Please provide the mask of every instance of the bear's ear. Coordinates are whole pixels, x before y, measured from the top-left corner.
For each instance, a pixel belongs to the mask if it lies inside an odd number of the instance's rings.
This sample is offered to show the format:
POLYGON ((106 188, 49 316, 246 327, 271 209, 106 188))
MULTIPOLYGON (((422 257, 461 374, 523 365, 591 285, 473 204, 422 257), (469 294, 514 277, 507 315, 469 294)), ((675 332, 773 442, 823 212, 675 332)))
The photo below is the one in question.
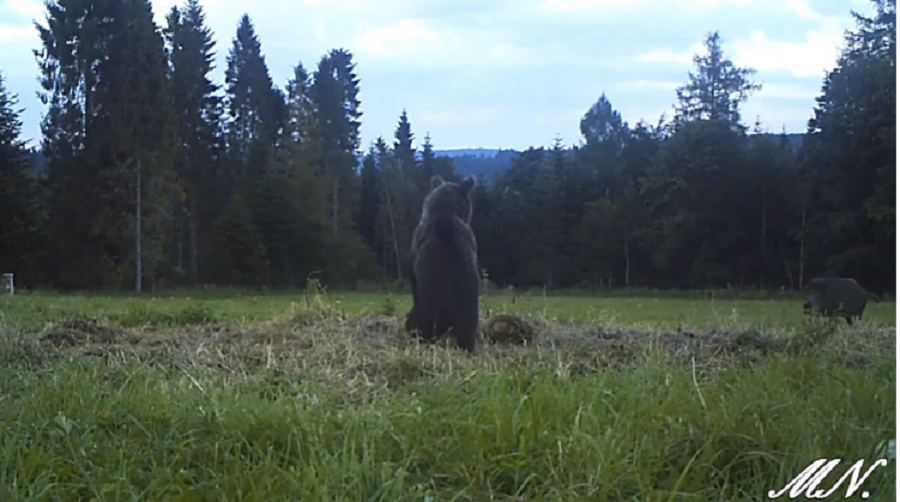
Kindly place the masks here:
POLYGON ((435 189, 441 186, 444 182, 443 178, 439 175, 434 175, 431 179, 431 189, 435 189))
POLYGON ((470 175, 465 178, 460 184, 460 186, 465 193, 469 192, 475 187, 476 181, 474 177, 470 175))

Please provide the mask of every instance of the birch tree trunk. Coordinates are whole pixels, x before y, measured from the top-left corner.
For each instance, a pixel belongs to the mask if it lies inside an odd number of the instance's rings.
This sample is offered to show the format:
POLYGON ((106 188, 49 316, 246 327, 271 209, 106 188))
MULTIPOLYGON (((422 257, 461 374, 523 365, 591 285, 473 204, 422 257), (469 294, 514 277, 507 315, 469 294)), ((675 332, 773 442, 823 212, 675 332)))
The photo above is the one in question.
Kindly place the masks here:
POLYGON ((761 223, 760 246, 759 282, 759 287, 764 288, 764 282, 766 263, 766 248, 765 244, 766 240, 767 220, 767 194, 764 186, 762 196, 762 212, 761 223))
POLYGON ((142 248, 141 229, 142 221, 141 198, 141 186, 142 170, 141 161, 138 159, 136 171, 136 193, 135 216, 136 220, 135 227, 135 293, 139 295, 142 293, 142 248))
POLYGON ((385 184, 385 195, 388 206, 388 212, 394 250, 397 270, 398 278, 402 278, 400 257, 393 213, 393 207, 389 193, 389 188, 385 184))

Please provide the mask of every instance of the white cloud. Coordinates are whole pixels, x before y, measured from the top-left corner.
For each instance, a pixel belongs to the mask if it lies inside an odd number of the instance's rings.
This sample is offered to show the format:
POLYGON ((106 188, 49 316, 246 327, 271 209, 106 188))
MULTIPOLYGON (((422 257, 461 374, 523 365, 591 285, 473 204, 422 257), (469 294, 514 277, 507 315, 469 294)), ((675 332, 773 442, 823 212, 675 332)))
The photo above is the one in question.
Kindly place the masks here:
POLYGON ((327 32, 325 26, 325 22, 324 18, 320 15, 316 15, 313 19, 313 30, 314 36, 317 42, 324 43, 327 39, 327 32))
POLYGON ((394 24, 382 27, 370 27, 366 21, 357 22, 357 27, 360 31, 356 36, 354 41, 357 52, 380 56, 390 56, 420 54, 426 54, 431 51, 434 44, 443 37, 435 30, 428 28, 423 20, 415 19, 401 19, 394 24))
POLYGON ((640 2, 625 0, 547 0, 540 5, 544 9, 563 13, 576 12, 585 12, 595 10, 602 7, 623 6, 633 5, 640 2))
MULTIPOLYGON (((354 16, 350 19, 364 19, 368 21, 383 21, 402 17, 444 20, 449 18, 472 17, 489 12, 505 11, 504 15, 515 14, 522 11, 529 12, 538 0, 420 0, 384 0, 377 2, 370 0, 302 0, 305 6, 316 11, 331 12, 342 17, 354 16)), ((303 14, 307 13, 310 9, 302 9, 303 14)))
POLYGON ((585 107, 573 108, 562 110, 555 114, 553 118, 569 123, 573 123, 578 124, 581 119, 586 113, 590 109, 586 105, 585 107))
MULTIPOLYGON (((850 27, 847 19, 824 16, 815 11, 806 0, 790 0, 774 2, 758 0, 762 3, 772 3, 802 19, 818 21, 819 27, 806 32, 805 41, 797 42, 771 39, 763 30, 753 30, 747 39, 724 43, 724 49, 727 56, 738 66, 751 67, 761 72, 786 71, 799 78, 821 78, 826 71, 834 67, 844 40, 844 29, 850 27)), ((670 46, 638 55, 638 60, 645 63, 654 63, 691 64, 694 54, 701 54, 705 52, 704 44, 696 44, 690 49, 683 52, 675 52, 670 46)), ((718 0, 695 0, 715 4, 718 0)))
POLYGON ((366 0, 304 0, 304 4, 311 7, 328 7, 332 9, 346 12, 350 9, 354 9, 368 6, 366 5, 373 3, 366 0))
POLYGON ((38 38, 37 31, 34 27, 26 25, 27 26, 20 26, 0 25, 0 42, 14 42, 31 41, 38 38))
POLYGON ((41 16, 45 12, 45 8, 42 2, 35 0, 6 0, 5 5, 11 10, 21 15, 33 18, 41 16))
POLYGON ((820 89, 809 85, 789 84, 769 84, 762 82, 762 88, 754 97, 762 98, 785 99, 813 99, 820 93, 820 89))
POLYGON ((859 13, 867 13, 874 12, 873 4, 872 4, 871 0, 851 0, 851 8, 859 13))
MULTIPOLYGON (((167 26, 166 17, 171 10, 173 6, 182 7, 186 4, 185 0, 153 0, 152 5, 154 19, 158 26, 163 27, 167 26)), ((209 17, 213 10, 222 4, 223 0, 200 0, 199 2, 207 16, 207 24, 209 21, 209 17)), ((32 1, 30 0, 15 0, 18 1, 32 1)), ((236 18, 235 23, 238 22, 236 18)))
POLYGON ((382 19, 402 17, 402 12, 408 12, 412 0, 394 0, 375 2, 368 0, 304 0, 303 4, 316 12, 328 12, 343 16, 351 15, 370 20, 374 18, 382 19))
MULTIPOLYGON (((811 6, 807 0, 545 0, 540 5, 540 9, 564 13, 607 12, 613 8, 620 7, 636 11, 641 11, 650 8, 687 9, 706 9, 744 7, 751 7, 764 9, 769 11, 774 8, 780 10, 787 10, 805 19, 817 19, 821 17, 811 6)), ((869 5, 871 0, 851 0, 852 6, 858 8, 869 5)))
POLYGON ((762 72, 786 71, 799 78, 814 77, 823 77, 824 73, 835 66, 843 42, 844 26, 837 18, 827 18, 820 29, 807 32, 805 42, 791 42, 770 39, 764 32, 758 30, 752 31, 749 40, 741 40, 734 43, 732 60, 738 65, 752 67, 762 72))
POLYGON ((743 7, 763 3, 763 0, 546 0, 539 5, 541 10, 567 13, 607 12, 612 8, 620 7, 635 11, 641 11, 651 8, 657 8, 661 7, 679 9, 693 8, 698 9, 705 9, 719 7, 733 7, 738 6, 743 7))
POLYGON ((701 53, 705 50, 705 45, 696 42, 690 49, 685 51, 676 53, 670 48, 663 48, 645 53, 638 56, 639 61, 645 63, 665 63, 690 64, 693 60, 694 55, 701 53))
POLYGON ((509 55, 511 51, 516 49, 506 44, 496 44, 490 47, 489 56, 494 59, 500 59, 509 55))
POLYGON ((783 4, 787 9, 796 14, 799 18, 814 20, 822 19, 822 16, 814 10, 812 8, 805 0, 788 0, 783 4))
POLYGON ((497 120, 504 116, 503 110, 492 108, 476 108, 478 107, 461 110, 442 110, 424 109, 419 112, 417 120, 426 125, 437 124, 471 124, 489 122, 497 120))
MULTIPOLYGON (((532 50, 519 46, 503 43, 496 43, 491 45, 488 54, 492 65, 499 64, 509 66, 514 66, 537 65, 539 56, 532 50)), ((468 48, 473 52, 472 58, 483 58, 483 45, 473 45, 468 48)))
POLYGON ((351 49, 362 58, 388 60, 392 63, 405 60, 424 67, 452 67, 457 69, 482 67, 488 64, 493 69, 539 65, 546 60, 551 60, 544 50, 531 49, 503 41, 502 35, 473 28, 447 28, 439 29, 426 20, 405 18, 388 25, 375 26, 365 21, 357 21, 357 34, 353 37, 351 49))
POLYGON ((660 80, 630 80, 628 81, 620 81, 615 84, 618 88, 637 89, 643 89, 666 90, 674 91, 677 88, 684 84, 679 82, 660 80))

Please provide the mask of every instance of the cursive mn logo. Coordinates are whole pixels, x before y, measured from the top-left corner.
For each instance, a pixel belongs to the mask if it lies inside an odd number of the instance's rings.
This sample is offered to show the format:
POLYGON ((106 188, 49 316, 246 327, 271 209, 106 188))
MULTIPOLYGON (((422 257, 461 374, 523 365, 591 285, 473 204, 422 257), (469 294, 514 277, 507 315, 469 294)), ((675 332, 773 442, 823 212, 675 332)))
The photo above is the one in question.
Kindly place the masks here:
MULTIPOLYGON (((824 457, 813 462, 779 491, 770 490, 766 493, 770 499, 777 499, 790 489, 788 497, 793 500, 805 492, 807 499, 825 499, 841 486, 847 477, 851 476, 845 499, 853 496, 863 483, 877 467, 887 466, 888 460, 883 458, 876 460, 860 479, 859 475, 865 462, 864 459, 860 459, 850 467, 831 489, 824 491, 816 488, 824 479, 842 460, 838 459, 829 460, 824 457)), ((859 496, 866 500, 870 495, 868 491, 862 491, 859 496)))

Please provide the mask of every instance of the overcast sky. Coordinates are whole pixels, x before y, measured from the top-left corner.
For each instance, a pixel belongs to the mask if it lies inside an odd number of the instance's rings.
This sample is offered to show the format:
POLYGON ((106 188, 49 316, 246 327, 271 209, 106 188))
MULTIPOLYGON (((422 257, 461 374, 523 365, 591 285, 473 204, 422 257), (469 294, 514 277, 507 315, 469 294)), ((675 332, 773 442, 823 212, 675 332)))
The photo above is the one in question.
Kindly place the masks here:
MULTIPOLYGON (((253 21, 273 80, 282 88, 299 60, 310 71, 330 48, 344 47, 353 53, 361 83, 362 150, 378 136, 392 137, 401 109, 407 110, 418 145, 428 131, 436 148, 497 147, 521 149, 551 144, 558 134, 567 146, 580 142, 579 119, 603 92, 630 125, 642 118, 654 124, 664 110, 670 118, 676 87, 684 82, 707 31, 719 30, 726 55, 737 65, 754 67, 763 88, 742 107, 744 123, 752 124, 758 114, 765 129, 803 133, 826 70, 833 68, 846 30, 853 27, 850 9, 867 14, 873 12, 867 0, 306 0, 279 1, 201 0, 217 42, 216 82, 222 83, 226 58, 241 15, 246 11, 253 21)), ((46 18, 42 0, 0 0, 0 65, 8 90, 19 95, 25 139, 40 139, 39 121, 45 110, 36 97, 38 71, 32 51, 40 46, 32 20, 46 18)), ((154 0, 153 9, 160 26, 166 12, 180 0, 154 0)))

